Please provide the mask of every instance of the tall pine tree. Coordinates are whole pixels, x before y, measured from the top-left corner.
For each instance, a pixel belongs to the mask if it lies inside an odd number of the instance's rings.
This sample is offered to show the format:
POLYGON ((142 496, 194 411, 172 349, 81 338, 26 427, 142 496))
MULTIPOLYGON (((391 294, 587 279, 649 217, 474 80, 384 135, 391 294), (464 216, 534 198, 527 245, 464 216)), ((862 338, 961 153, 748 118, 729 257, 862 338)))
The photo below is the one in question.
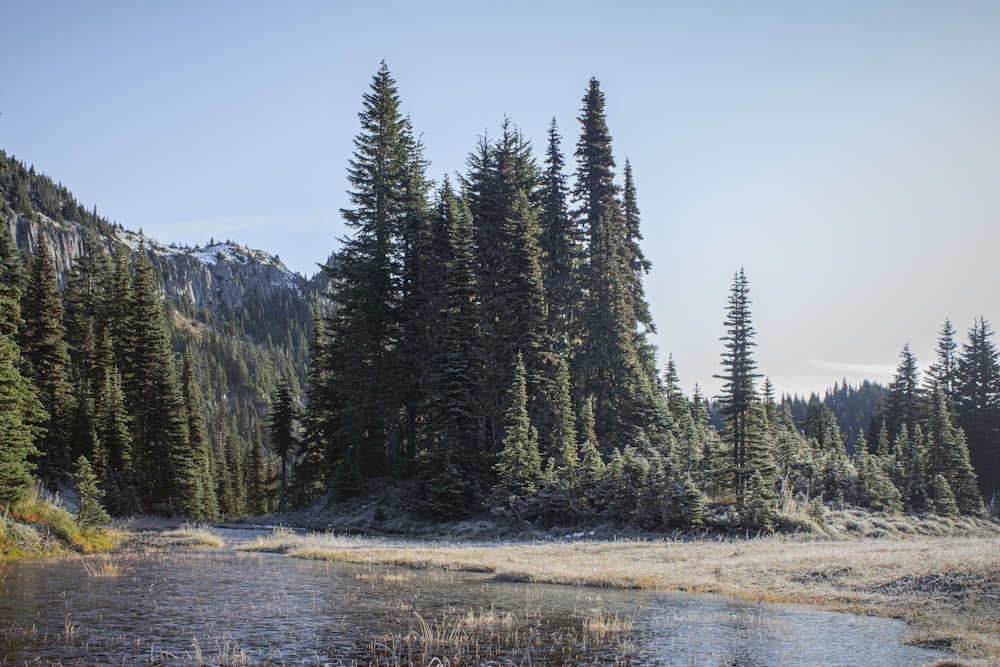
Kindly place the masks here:
MULTIPOLYGON (((724 381, 718 409, 724 417, 726 428, 723 436, 730 451, 729 470, 731 477, 730 487, 740 505, 745 500, 751 477, 762 468, 769 470, 773 467, 764 437, 765 423, 757 409, 759 402, 755 387, 757 365, 752 356, 755 332, 751 320, 748 280, 742 268, 735 274, 727 306, 726 335, 720 339, 725 342, 725 350, 722 356, 723 373, 714 377, 724 381)), ((759 494, 770 480, 762 476, 756 490, 759 494)))
POLYGON ((34 387, 21 373, 22 357, 14 336, 21 323, 19 302, 22 271, 19 255, 14 247, 5 224, 0 224, 0 505, 11 505, 25 495, 33 482, 34 465, 30 460, 39 453, 34 444, 42 438, 41 428, 47 417, 38 398, 34 387))
MULTIPOLYGON (((579 206, 575 215, 587 241, 587 261, 582 283, 586 301, 580 318, 588 324, 573 368, 579 396, 593 396, 595 429, 606 451, 635 442, 659 440, 665 427, 665 405, 658 399, 654 364, 648 363, 651 351, 638 329, 644 318, 647 308, 636 288, 636 269, 644 266, 642 257, 635 257, 628 220, 614 181, 614 162, 605 114, 605 100, 597 79, 591 79, 580 119, 582 130, 576 149, 577 165, 574 198, 579 206)), ((633 187, 628 205, 632 224, 638 225, 638 212, 633 187)))
POLYGON ((131 428, 137 484, 145 509, 175 511, 177 501, 189 491, 177 486, 177 466, 182 460, 186 466, 190 458, 183 398, 179 386, 164 313, 164 306, 153 270, 144 252, 137 252, 134 257, 134 274, 128 311, 128 337, 123 347, 126 362, 122 369, 126 404, 131 417, 131 428))
POLYGON ((74 412, 72 386, 70 380, 71 363, 65 336, 64 313, 51 254, 43 231, 39 229, 33 254, 29 281, 22 302, 23 325, 20 330, 20 340, 29 375, 39 392, 39 398, 49 418, 45 423, 46 435, 36 444, 43 455, 39 462, 40 472, 46 476, 68 475, 70 471, 72 439, 70 435, 71 418, 74 412))
POLYGON ((963 345, 957 364, 955 394, 957 422, 965 430, 971 460, 979 479, 979 484, 984 496, 991 497, 1000 489, 1000 367, 997 350, 992 340, 993 333, 987 320, 979 318, 969 332, 967 341, 963 345))
POLYGON ((333 282, 331 297, 334 306, 324 325, 325 339, 320 371, 326 376, 309 398, 312 409, 318 411, 319 428, 327 442, 327 454, 335 479, 335 492, 344 497, 358 492, 362 478, 389 473, 389 464, 399 452, 401 417, 405 401, 397 387, 410 382, 400 374, 406 370, 402 336, 404 298, 413 281, 405 264, 413 241, 411 232, 426 209, 425 163, 408 119, 401 114, 396 84, 384 62, 375 76, 360 115, 362 129, 355 141, 355 150, 348 169, 351 207, 341 212, 352 233, 325 272, 333 282))

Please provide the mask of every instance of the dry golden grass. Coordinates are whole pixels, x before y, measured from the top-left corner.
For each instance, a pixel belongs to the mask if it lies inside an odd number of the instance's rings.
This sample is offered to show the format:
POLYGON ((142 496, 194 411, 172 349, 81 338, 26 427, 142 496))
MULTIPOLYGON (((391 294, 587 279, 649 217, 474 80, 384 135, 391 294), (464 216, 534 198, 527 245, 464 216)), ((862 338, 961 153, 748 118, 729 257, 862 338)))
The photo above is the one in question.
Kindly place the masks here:
POLYGON ((84 563, 84 569, 88 576, 92 577, 107 578, 118 578, 129 572, 130 568, 122 562, 103 557, 104 558, 92 559, 84 563))
POLYGON ((185 524, 178 528, 162 532, 157 535, 157 540, 167 545, 178 546, 191 546, 220 547, 224 545, 224 540, 208 527, 199 525, 185 524))
POLYGON ((494 544, 462 544, 406 542, 325 535, 295 536, 286 533, 243 548, 285 552, 291 556, 375 565, 488 572, 504 580, 723 594, 747 600, 807 604, 821 608, 901 618, 912 626, 911 643, 951 649, 973 663, 994 664, 1000 659, 1000 533, 987 527, 976 534, 938 535, 900 529, 900 522, 892 536, 873 540, 854 537, 811 539, 778 536, 736 541, 649 541, 494 544))

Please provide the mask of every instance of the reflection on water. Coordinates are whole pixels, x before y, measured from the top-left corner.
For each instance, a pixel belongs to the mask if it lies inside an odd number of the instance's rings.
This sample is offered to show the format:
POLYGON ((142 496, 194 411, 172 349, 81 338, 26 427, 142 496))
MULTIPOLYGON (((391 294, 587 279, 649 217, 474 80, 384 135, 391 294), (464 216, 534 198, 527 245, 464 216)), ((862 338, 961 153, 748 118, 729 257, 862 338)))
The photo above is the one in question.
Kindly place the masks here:
POLYGON ((199 549, 191 550, 146 550, 111 556, 14 563, 0 573, 0 665, 410 665, 574 665, 591 664, 764 667, 813 665, 834 666, 876 665, 902 667, 932 662, 943 654, 899 644, 905 626, 892 620, 857 617, 796 607, 747 603, 719 597, 494 582, 490 575, 396 570, 305 561, 276 555, 199 549))

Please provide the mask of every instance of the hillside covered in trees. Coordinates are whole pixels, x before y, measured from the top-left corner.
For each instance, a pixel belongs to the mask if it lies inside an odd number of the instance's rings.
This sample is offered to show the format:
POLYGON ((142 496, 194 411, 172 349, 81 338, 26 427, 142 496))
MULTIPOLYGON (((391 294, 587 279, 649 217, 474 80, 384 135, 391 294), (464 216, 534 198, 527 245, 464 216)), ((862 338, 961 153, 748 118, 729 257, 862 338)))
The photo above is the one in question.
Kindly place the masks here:
POLYGON ((11 498, 31 484, 30 471, 53 487, 68 485, 77 460, 83 455, 95 471, 109 510, 117 516, 141 511, 179 514, 205 520, 266 512, 274 502, 272 459, 265 450, 267 406, 280 381, 300 391, 305 378, 312 325, 312 307, 323 287, 287 270, 276 258, 226 242, 195 248, 168 247, 111 223, 80 205, 65 187, 0 152, 0 280, 4 301, 5 369, 21 378, 4 388, 22 387, 9 413, 11 432, 21 433, 21 444, 5 453, 4 495, 11 498))
POLYGON ((755 362, 749 276, 737 269, 723 313, 718 397, 683 394, 673 357, 662 364, 649 336, 656 328, 642 283, 651 266, 643 253, 639 196, 629 161, 618 170, 599 81, 591 80, 583 96, 578 137, 570 161, 554 119, 541 157, 510 120, 471 148, 464 172, 435 182, 388 68, 383 63, 362 101, 361 126, 347 170, 351 205, 341 212, 351 233, 313 282, 286 273, 276 289, 269 257, 227 243, 194 249, 162 247, 88 212, 62 187, 3 154, 0 188, 5 225, 0 225, 0 372, 5 373, 0 487, 8 504, 38 476, 50 484, 62 480, 81 455, 92 463, 112 514, 152 511, 204 519, 261 514, 329 498, 341 502, 393 487, 416 517, 445 520, 490 514, 537 525, 609 523, 652 531, 694 527, 769 529, 782 523, 782 508, 853 504, 873 511, 979 515, 1000 485, 1000 369, 989 323, 978 319, 960 344, 950 321, 941 330, 937 359, 922 376, 907 346, 891 384, 837 385, 822 398, 777 397, 755 362), (70 228, 78 241, 68 244, 58 231, 70 228))

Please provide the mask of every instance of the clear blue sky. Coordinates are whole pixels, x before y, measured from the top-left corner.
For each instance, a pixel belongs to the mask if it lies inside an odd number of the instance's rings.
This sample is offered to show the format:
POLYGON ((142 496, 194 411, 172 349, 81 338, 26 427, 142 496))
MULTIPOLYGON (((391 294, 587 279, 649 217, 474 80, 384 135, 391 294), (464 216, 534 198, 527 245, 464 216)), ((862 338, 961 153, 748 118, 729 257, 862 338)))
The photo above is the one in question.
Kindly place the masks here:
POLYGON ((346 204, 346 171, 363 95, 383 58, 398 81, 403 106, 424 141, 434 179, 461 171, 479 135, 495 133, 506 114, 542 151, 549 122, 555 116, 571 161, 582 97, 591 76, 600 79, 619 167, 628 156, 635 171, 647 255, 655 266, 645 285, 657 323, 661 363, 673 352, 684 387, 716 392, 725 303, 734 272, 743 266, 749 276, 759 365, 781 392, 822 391, 841 378, 889 380, 907 340, 924 367, 932 361, 936 333, 950 316, 962 338, 979 314, 1000 325, 1000 2, 855 1, 817 2, 332 2, 70 2, 4 0, 0 147, 68 186, 85 205, 162 241, 193 245, 226 238, 276 253, 292 268, 311 275, 345 233, 337 211, 346 204))

